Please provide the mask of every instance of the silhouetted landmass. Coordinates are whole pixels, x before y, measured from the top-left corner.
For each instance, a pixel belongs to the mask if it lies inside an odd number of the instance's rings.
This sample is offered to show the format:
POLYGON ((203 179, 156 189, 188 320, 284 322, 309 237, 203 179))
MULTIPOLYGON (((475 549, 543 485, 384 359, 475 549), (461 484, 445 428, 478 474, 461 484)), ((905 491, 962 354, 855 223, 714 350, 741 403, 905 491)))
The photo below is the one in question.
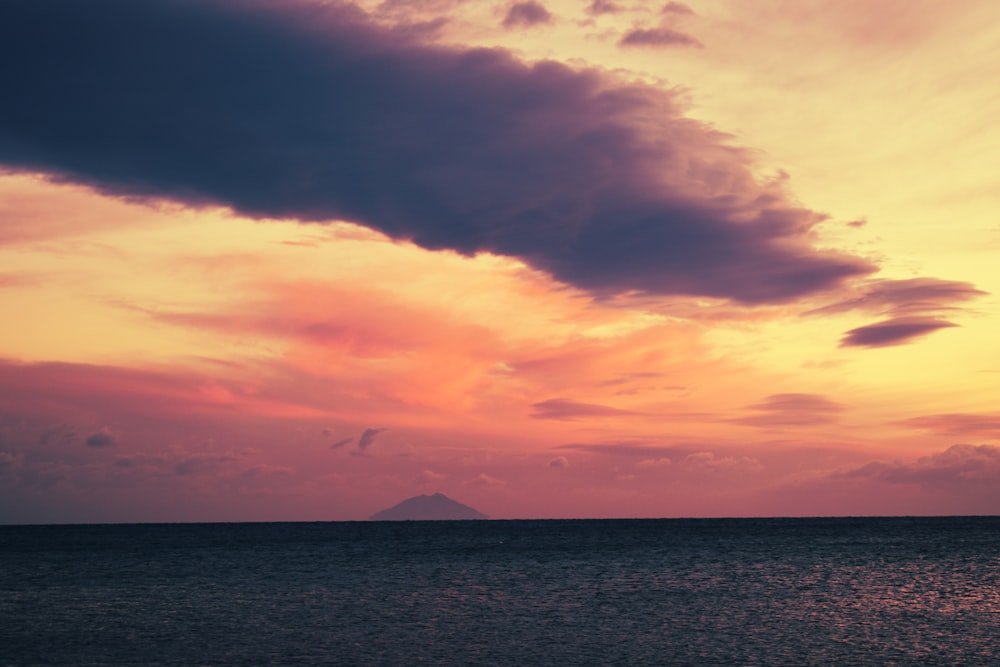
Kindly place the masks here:
POLYGON ((409 498, 390 508, 377 512, 371 516, 369 520, 378 521, 438 520, 457 520, 488 519, 488 516, 470 507, 455 501, 440 493, 436 493, 432 495, 422 495, 409 498))

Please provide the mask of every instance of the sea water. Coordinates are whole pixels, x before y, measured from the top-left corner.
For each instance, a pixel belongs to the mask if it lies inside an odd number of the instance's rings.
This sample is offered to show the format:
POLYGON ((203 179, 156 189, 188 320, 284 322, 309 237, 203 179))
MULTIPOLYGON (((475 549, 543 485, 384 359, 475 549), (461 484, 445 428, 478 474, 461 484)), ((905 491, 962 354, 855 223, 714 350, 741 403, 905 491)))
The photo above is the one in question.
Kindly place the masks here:
POLYGON ((19 665, 681 665, 1000 665, 1000 518, 974 518, 890 518, 407 522, 44 526, 0 526, 0 665, 19 665))

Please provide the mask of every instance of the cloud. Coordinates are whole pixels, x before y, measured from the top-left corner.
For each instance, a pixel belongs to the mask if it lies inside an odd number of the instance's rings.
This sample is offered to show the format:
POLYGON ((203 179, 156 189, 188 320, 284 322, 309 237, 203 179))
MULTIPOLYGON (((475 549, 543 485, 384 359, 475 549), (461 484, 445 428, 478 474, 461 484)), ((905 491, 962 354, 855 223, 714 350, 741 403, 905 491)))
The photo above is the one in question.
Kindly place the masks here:
POLYGON ((931 317, 910 317, 887 320, 849 330, 843 336, 840 343, 840 347, 882 347, 902 344, 941 329, 959 326, 948 321, 931 317))
POLYGON ((690 447, 667 445, 658 445, 638 443, 571 443, 559 446, 563 449, 569 449, 616 457, 637 458, 642 460, 657 459, 681 459, 696 451, 690 447))
POLYGON ((590 15, 612 14, 621 12, 622 10, 621 6, 612 0, 593 0, 586 10, 590 15))
POLYGON ((1000 414, 984 414, 950 413, 921 416, 900 421, 899 424, 932 431, 947 435, 958 435, 984 433, 1000 435, 1000 414))
POLYGON ((534 412, 531 417, 539 419, 570 420, 593 417, 604 417, 637 415, 641 413, 595 404, 578 402, 566 399, 552 399, 532 404, 534 412))
POLYGON ((841 346, 879 347, 902 344, 935 331, 957 325, 943 318, 942 314, 959 309, 957 305, 987 294, 967 282, 945 280, 927 277, 902 280, 880 280, 866 281, 859 286, 861 294, 808 312, 807 314, 827 314, 853 311, 868 312, 888 316, 885 320, 853 329, 845 333, 841 341, 841 346))
POLYGON ((842 405, 817 394, 801 393, 781 393, 768 396, 763 402, 748 407, 758 413, 730 420, 734 422, 763 427, 809 426, 833 422, 843 409, 842 405))
POLYGON ((922 457, 913 462, 874 462, 861 467, 840 473, 835 477, 860 478, 870 478, 894 484, 913 484, 930 487, 952 486, 959 489, 963 484, 994 485, 1000 484, 1000 448, 994 446, 959 444, 933 455, 922 457))
POLYGON ((117 437, 113 432, 106 428, 103 428, 98 431, 86 437, 84 441, 86 446, 95 448, 112 446, 117 444, 117 437))
POLYGON ((532 1, 514 3, 509 7, 502 24, 505 28, 528 27, 550 23, 552 20, 552 16, 544 6, 539 3, 532 1))
POLYGON ((359 450, 364 451, 368 449, 372 445, 379 434, 387 430, 386 428, 366 428, 362 433, 358 440, 358 446, 359 450))
POLYGON ((678 2, 671 1, 665 4, 661 9, 661 13, 668 14, 690 15, 694 15, 694 11, 688 6, 678 2))
POLYGON ((899 317, 936 313, 955 309, 954 305, 988 294, 968 282, 944 280, 928 277, 901 280, 880 280, 866 281, 860 285, 860 295, 813 310, 806 314, 826 314, 853 311, 871 312, 899 317))
POLYGON ((569 466, 569 462, 567 458, 563 456, 560 456, 553 459, 548 462, 548 466, 554 468, 565 468, 569 466))
POLYGON ((463 484, 468 486, 498 489, 505 488, 509 485, 506 481, 493 477, 484 473, 480 473, 480 474, 471 479, 467 480, 463 484))
POLYGON ((653 28, 634 28, 623 35, 619 42, 619 46, 625 47, 638 46, 666 47, 671 46, 688 46, 700 48, 705 47, 700 41, 686 34, 665 26, 653 28))
POLYGON ((199 474, 203 472, 217 469, 220 466, 237 460, 235 457, 227 455, 198 454, 187 457, 173 465, 172 470, 176 475, 185 476, 199 474))
POLYGON ((419 484, 432 485, 439 483, 448 478, 448 474, 438 473, 430 469, 425 469, 418 474, 415 481, 419 484))
MULTIPOLYGON (((11 0, 0 4, 0 59, 19 65, 0 69, 0 89, 18 104, 0 105, 0 162, 135 198, 164 197, 194 205, 222 203, 247 216, 322 222, 338 219, 355 222, 429 249, 449 249, 468 255, 484 251, 518 258, 566 283, 602 296, 634 292, 712 296, 748 303, 784 302, 839 286, 846 279, 872 273, 875 265, 862 258, 813 248, 810 233, 823 216, 794 204, 778 185, 756 181, 750 152, 729 145, 727 135, 684 116, 677 93, 551 62, 524 64, 505 51, 422 44, 414 33, 379 25, 355 6, 298 2, 188 2, 109 0, 61 4, 55 13, 47 3, 11 0)), ((690 42, 690 37, 653 32, 632 40, 690 42)))
MULTIPOLYGON (((355 440, 352 436, 335 440, 330 446, 331 449, 339 449, 349 444, 355 440)), ((333 430, 329 428, 324 428, 320 431, 325 439, 333 436, 333 430)))
POLYGON ((684 460, 685 464, 694 468, 718 472, 725 471, 732 471, 755 472, 763 470, 764 466, 756 459, 745 456, 734 457, 730 456, 718 456, 712 451, 700 451, 688 455, 684 460))

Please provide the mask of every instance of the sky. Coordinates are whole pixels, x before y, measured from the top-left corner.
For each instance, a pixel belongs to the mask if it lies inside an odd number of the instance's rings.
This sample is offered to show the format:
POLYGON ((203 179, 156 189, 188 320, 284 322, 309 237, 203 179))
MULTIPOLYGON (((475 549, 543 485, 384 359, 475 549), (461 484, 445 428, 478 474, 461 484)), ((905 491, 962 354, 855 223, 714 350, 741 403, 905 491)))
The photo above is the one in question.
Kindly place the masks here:
POLYGON ((990 1, 818 0, 559 1, 389 0, 353 4, 312 0, 6 0, 0 4, 0 473, 0 523, 361 520, 412 495, 441 492, 496 519, 1000 514, 1000 218, 996 165, 1000 150, 1000 24, 990 1))

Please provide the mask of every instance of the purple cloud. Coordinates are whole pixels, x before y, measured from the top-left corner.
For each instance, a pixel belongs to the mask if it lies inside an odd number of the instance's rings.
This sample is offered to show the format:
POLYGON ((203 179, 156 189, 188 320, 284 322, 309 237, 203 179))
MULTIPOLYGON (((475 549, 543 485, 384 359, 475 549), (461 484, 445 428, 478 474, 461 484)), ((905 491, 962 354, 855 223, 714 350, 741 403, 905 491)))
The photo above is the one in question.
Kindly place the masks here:
POLYGON ((108 429, 103 428, 98 431, 86 437, 84 441, 86 446, 96 448, 112 446, 118 443, 115 434, 108 429))
POLYGON ((589 14, 595 16, 603 14, 612 14, 622 12, 622 7, 612 0, 593 0, 586 10, 589 14))
POLYGON ((552 20, 552 16, 543 5, 530 0, 513 4, 509 7, 502 24, 505 28, 526 27, 532 27, 538 25, 550 23, 552 20))
POLYGON ((932 487, 947 486, 960 487, 968 483, 993 485, 1000 484, 1000 447, 985 445, 978 446, 961 444, 950 447, 943 452, 920 458, 914 462, 874 462, 861 467, 838 474, 837 477, 860 478, 873 478, 881 481, 898 484, 915 484, 932 487))
POLYGON ((945 280, 927 277, 902 280, 869 280, 858 287, 859 295, 810 311, 806 314, 827 314, 854 311, 876 313, 890 318, 885 320, 850 330, 842 337, 841 346, 879 347, 902 344, 940 329, 958 326, 940 315, 960 309, 956 305, 987 294, 967 282, 945 280))
POLYGON ((881 347, 902 344, 941 329, 959 326, 948 321, 931 317, 912 317, 887 320, 849 330, 842 336, 840 347, 881 347))
POLYGON ((820 395, 803 393, 782 393, 769 395, 763 402, 750 406, 757 414, 731 420, 734 422, 763 427, 808 426, 829 423, 835 421, 839 412, 843 411, 843 406, 820 395))
MULTIPOLYGON (((0 68, 0 88, 12 103, 0 105, 0 164, 43 172, 117 195, 170 198, 191 204, 223 204, 246 216, 291 218, 306 222, 347 219, 430 249, 449 249, 468 255, 483 251, 516 257, 568 284, 601 295, 629 293, 704 295, 751 303, 783 302, 840 286, 846 279, 872 273, 874 265, 863 258, 812 248, 810 233, 823 216, 793 204, 777 185, 758 184, 748 152, 730 146, 725 135, 683 115, 676 93, 550 62, 526 65, 505 51, 421 44, 419 31, 381 26, 354 5, 223 0, 92 0, 86 3, 9 0, 0 3, 0 59, 18 66, 0 68)), ((686 35, 653 31, 632 41, 693 43, 686 35)))
POLYGON ((690 46, 700 48, 704 46, 700 41, 688 35, 668 27, 647 28, 649 29, 636 28, 624 34, 619 42, 619 46, 651 46, 656 47, 679 46, 690 46))
POLYGON ((808 314, 826 314, 853 311, 872 312, 900 317, 909 315, 922 316, 955 309, 955 305, 988 294, 967 282, 945 280, 927 277, 900 280, 873 280, 862 284, 859 296, 837 302, 809 312, 808 314))
POLYGON ((343 438, 336 441, 330 445, 330 449, 338 449, 343 447, 349 444, 353 441, 353 437, 346 437, 348 438, 343 438))
POLYGON ((366 428, 362 433, 358 440, 358 448, 362 451, 367 450, 374 442, 377 435, 387 430, 386 428, 366 428))

